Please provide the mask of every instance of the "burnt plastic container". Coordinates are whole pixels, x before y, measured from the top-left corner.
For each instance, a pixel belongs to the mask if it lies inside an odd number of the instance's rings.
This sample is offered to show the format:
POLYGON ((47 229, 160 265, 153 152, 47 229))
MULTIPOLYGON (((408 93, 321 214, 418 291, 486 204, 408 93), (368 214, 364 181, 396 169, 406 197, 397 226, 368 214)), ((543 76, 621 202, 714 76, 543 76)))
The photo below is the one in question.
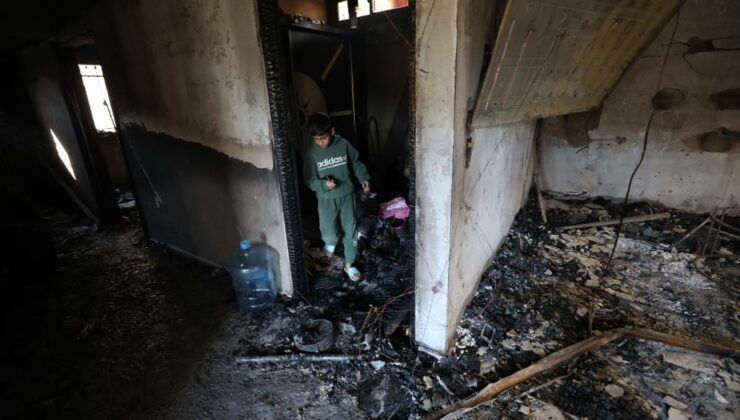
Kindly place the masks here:
POLYGON ((239 305, 242 310, 252 312, 258 312, 269 308, 275 301, 277 297, 277 254, 274 249, 264 244, 252 244, 247 239, 240 243, 239 253, 231 259, 228 267, 239 305))

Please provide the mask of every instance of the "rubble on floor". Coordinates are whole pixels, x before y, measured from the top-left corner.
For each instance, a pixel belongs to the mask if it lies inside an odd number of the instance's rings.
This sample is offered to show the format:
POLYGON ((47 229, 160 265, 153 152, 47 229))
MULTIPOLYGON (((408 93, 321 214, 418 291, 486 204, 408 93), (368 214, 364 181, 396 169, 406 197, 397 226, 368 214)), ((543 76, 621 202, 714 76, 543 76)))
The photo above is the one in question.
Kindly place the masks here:
MULTIPOLYGON (((326 257, 319 244, 306 243, 307 265, 310 271, 311 294, 297 302, 279 301, 267 312, 251 315, 253 322, 240 342, 241 347, 235 356, 300 353, 292 339, 304 323, 313 319, 328 319, 334 324, 334 345, 323 354, 329 354, 328 361, 335 354, 365 355, 364 360, 315 362, 301 365, 320 378, 329 378, 335 385, 356 398, 358 406, 366 416, 373 418, 404 418, 416 416, 419 412, 421 390, 416 385, 415 368, 422 365, 414 348, 411 326, 414 281, 413 240, 409 227, 402 219, 383 219, 377 216, 378 205, 373 198, 363 194, 358 197, 358 227, 360 247, 359 267, 363 276, 361 282, 350 282, 343 270, 341 243, 337 248, 335 256, 326 257)), ((251 364, 239 369, 250 369, 251 364)))
MULTIPOLYGON (((738 343, 738 298, 715 280, 737 268, 738 241, 720 239, 727 256, 712 262, 713 266, 702 273, 695 265, 696 255, 670 249, 672 244, 706 217, 673 212, 672 218, 624 226, 610 269, 605 269, 615 236, 614 226, 562 231, 542 226, 536 205, 531 201, 521 213, 488 272, 483 276, 478 293, 464 315, 455 340, 454 363, 463 367, 440 377, 448 387, 435 386, 427 393, 434 410, 473 394, 484 385, 508 375, 561 348, 586 338, 590 330, 603 331, 623 326, 638 326, 688 337, 722 339, 738 343), (450 396, 445 389, 452 389, 456 395, 450 396)), ((468 414, 471 418, 538 417, 541 410, 550 418, 726 418, 736 416, 740 407, 737 395, 738 366, 733 359, 694 353, 636 339, 623 339, 576 359, 565 368, 523 384, 468 414)), ((614 208, 584 201, 575 207, 564 204, 547 216, 555 227, 616 218, 614 208)), ((629 215, 658 212, 643 202, 631 206, 629 215)), ((702 244, 694 242, 694 250, 702 244)))
MULTIPOLYGON (((323 316, 334 321, 338 339, 329 354, 363 354, 367 359, 342 363, 312 363, 305 367, 320 377, 341 378, 336 385, 357 398, 358 406, 370 418, 415 418, 428 415, 469 396, 487 385, 588 336, 589 328, 597 332, 627 325, 640 326, 685 336, 733 339, 737 336, 737 300, 696 270, 694 254, 672 250, 670 246, 703 219, 699 216, 672 212, 671 218, 625 226, 609 271, 605 267, 614 237, 614 226, 564 232, 543 226, 532 201, 520 213, 508 237, 481 283, 478 291, 458 328, 452 355, 438 359, 416 352, 405 328, 387 337, 376 314, 395 294, 404 298, 409 280, 398 268, 398 257, 384 257, 367 245, 363 251, 367 279, 356 286, 341 278, 341 261, 335 261, 318 278, 311 301, 276 308, 279 313, 303 314, 289 323, 295 328, 306 319, 323 316)), ((737 412, 738 365, 731 359, 697 354, 660 344, 625 338, 571 361, 567 366, 508 391, 466 415, 472 418, 682 418, 723 418, 737 412)), ((572 210, 551 211, 553 226, 564 225, 617 217, 614 209, 586 202, 572 210), (574 220, 571 214, 586 213, 574 220)), ((257 328, 242 341, 246 353, 263 351, 296 352, 288 340, 263 348, 249 347, 260 340, 257 328)), ((736 259, 729 257, 711 262, 710 278, 736 267, 736 259)), ((650 214, 658 211, 641 202, 630 207, 630 214, 650 214)), ((721 240, 724 251, 734 255, 738 243, 721 240)), ((275 315, 264 315, 265 323, 287 325, 275 315)), ((399 243, 406 245, 410 240, 399 234, 399 243)), ((700 237, 686 243, 701 246, 700 237)), ((320 250, 314 250, 315 259, 321 260, 320 250)), ((279 334, 290 338, 291 330, 279 334)))
MULTIPOLYGON (((359 263, 365 279, 354 285, 341 272, 341 259, 326 260, 314 249, 311 295, 290 300, 280 298, 269 310, 259 313, 240 313, 225 273, 187 260, 144 238, 133 206, 125 209, 128 224, 117 230, 99 230, 91 223, 53 221, 59 267, 52 280, 57 283, 37 305, 7 307, 8 317, 17 310, 13 338, 36 350, 6 355, 5 373, 37 366, 14 393, 10 412, 40 415, 52 413, 76 414, 127 412, 145 417, 262 418, 421 418, 468 397, 488 385, 596 332, 631 325, 696 338, 721 338, 737 342, 737 240, 717 239, 718 257, 697 260, 707 232, 701 229, 674 251, 671 247, 707 217, 673 212, 671 218, 624 226, 610 270, 605 267, 614 237, 615 226, 562 231, 556 227, 617 217, 616 208, 589 201, 549 211, 551 227, 542 225, 536 203, 531 200, 519 214, 507 238, 485 275, 457 330, 452 354, 438 359, 417 351, 413 342, 413 243, 409 226, 379 222, 370 211, 360 215, 365 234, 359 263), (333 345, 321 353, 304 353, 296 347, 296 337, 319 338, 313 331, 300 331, 309 320, 324 319, 333 323, 333 345), (70 369, 86 372, 76 380, 70 369), (60 326, 60 337, 46 334, 60 326), (37 339, 52 338, 40 348, 37 339)), ((737 359, 696 353, 627 337, 571 360, 567 365, 519 385, 463 415, 467 418, 508 418, 691 419, 737 417, 740 368, 737 359)), ((630 207, 628 215, 664 212, 640 202, 630 207)), ((737 221, 728 217, 725 222, 737 226, 737 221)))
POLYGON ((11 418, 110 418, 122 416, 140 417, 169 395, 174 385, 181 382, 192 357, 202 351, 228 313, 233 312, 234 296, 226 274, 175 254, 167 248, 145 239, 135 210, 127 210, 126 217, 133 223, 109 229, 100 229, 88 219, 79 215, 59 212, 45 216, 53 231, 56 267, 50 275, 35 276, 29 268, 27 273, 3 278, 2 333, 4 343, 0 366, 3 373, 0 385, 4 417, 11 418))

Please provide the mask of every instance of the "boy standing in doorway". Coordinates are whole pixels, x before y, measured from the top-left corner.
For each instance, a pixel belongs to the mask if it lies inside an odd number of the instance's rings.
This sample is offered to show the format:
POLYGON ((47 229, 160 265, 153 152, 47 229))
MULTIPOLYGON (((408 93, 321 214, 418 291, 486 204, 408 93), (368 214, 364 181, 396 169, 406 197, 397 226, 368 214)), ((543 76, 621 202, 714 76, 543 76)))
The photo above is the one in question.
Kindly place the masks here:
POLYGON ((359 161, 359 153, 348 141, 337 134, 329 116, 322 113, 316 113, 309 117, 307 128, 314 141, 307 150, 304 165, 304 180, 307 186, 317 194, 320 230, 325 252, 329 256, 333 255, 339 237, 337 229, 337 218, 340 223, 344 234, 345 272, 352 281, 359 281, 362 275, 354 265, 357 256, 356 223, 356 216, 353 178, 357 180, 366 192, 370 190, 368 169, 359 161))

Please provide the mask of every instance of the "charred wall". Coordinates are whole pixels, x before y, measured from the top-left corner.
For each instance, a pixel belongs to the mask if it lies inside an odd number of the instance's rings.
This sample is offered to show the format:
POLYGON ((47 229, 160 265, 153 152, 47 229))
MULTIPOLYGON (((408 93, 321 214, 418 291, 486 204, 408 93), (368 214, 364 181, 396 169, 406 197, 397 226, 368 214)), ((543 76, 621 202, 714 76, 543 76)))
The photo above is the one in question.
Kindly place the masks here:
POLYGON ((540 137, 541 171, 545 189, 562 192, 586 191, 589 195, 619 198, 624 196, 630 174, 639 160, 643 138, 650 113, 655 108, 655 114, 649 134, 645 160, 635 178, 630 199, 655 201, 673 207, 691 211, 709 211, 717 207, 738 205, 740 198, 740 184, 736 180, 740 159, 740 112, 737 105, 740 86, 740 30, 737 23, 740 19, 740 4, 734 1, 722 0, 703 1, 689 0, 681 8, 679 17, 674 17, 659 35, 635 61, 606 99, 600 112, 590 112, 545 119, 540 137), (670 48, 660 89, 657 85, 663 57, 667 50, 672 31, 677 24, 675 39, 670 48))
MULTIPOLYGON (((151 131, 142 125, 128 124, 124 128, 127 140, 124 144, 128 155, 132 158, 141 207, 146 216, 151 237, 212 263, 223 265, 241 239, 240 231, 248 239, 270 244, 274 230, 282 228, 282 214, 274 208, 274 202, 280 200, 273 171, 230 157, 211 148, 195 143, 181 140, 164 133, 151 131)), ((280 260, 288 258, 283 253, 280 260)))
POLYGON ((218 265, 224 265, 241 238, 264 242, 275 248, 280 256, 281 288, 283 293, 292 294, 285 225, 273 149, 266 76, 258 32, 257 6, 255 1, 114 1, 100 12, 106 15, 96 20, 107 24, 95 29, 98 47, 108 79, 131 175, 137 188, 140 205, 150 236, 180 250, 218 265))
POLYGON ((366 155, 372 164, 374 184, 381 192, 398 193, 404 189, 399 180, 404 177, 403 168, 408 152, 408 139, 410 120, 408 116, 409 102, 409 53, 413 36, 409 29, 409 23, 411 8, 402 8, 365 17, 359 29, 363 34, 364 53, 363 60, 364 88, 367 98, 367 114, 368 146, 366 155))

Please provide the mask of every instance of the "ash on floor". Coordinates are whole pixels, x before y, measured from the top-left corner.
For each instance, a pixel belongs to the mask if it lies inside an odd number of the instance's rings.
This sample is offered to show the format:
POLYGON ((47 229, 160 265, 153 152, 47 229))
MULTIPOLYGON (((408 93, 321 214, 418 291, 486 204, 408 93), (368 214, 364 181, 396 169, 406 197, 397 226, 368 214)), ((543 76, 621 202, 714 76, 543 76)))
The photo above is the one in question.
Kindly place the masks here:
MULTIPOLYGON (((701 222, 704 217, 674 213, 671 219, 630 226, 622 238, 611 270, 603 267, 614 233, 611 227, 562 232, 542 226, 535 203, 523 208, 459 326, 452 355, 438 359, 416 351, 407 307, 412 300, 413 268, 409 231, 388 225, 380 240, 363 245, 362 261, 366 279, 357 285, 347 282, 333 264, 314 279, 308 299, 280 300, 263 314, 240 313, 227 275, 169 252, 144 238, 133 208, 127 211, 127 225, 115 230, 99 230, 80 219, 54 220, 58 267, 51 277, 38 282, 20 278, 12 289, 4 282, 2 370, 3 405, 5 417, 260 418, 418 418, 478 392, 481 388, 587 336, 589 313, 593 309, 593 331, 635 324, 690 337, 713 337, 736 340, 738 311, 736 293, 729 276, 737 272, 737 243, 721 240, 718 247, 726 256, 705 261, 698 272, 692 252, 700 245, 693 237, 675 252, 668 245, 701 222), (361 356, 365 359, 340 362, 285 362, 234 364, 237 356, 298 355, 292 337, 307 320, 328 318, 334 324, 336 340, 329 354, 361 356)), ((635 339, 623 339, 573 360, 567 366, 519 385, 465 415, 469 418, 737 418, 740 366, 732 359, 694 353, 635 339)), ((614 210, 597 202, 549 212, 554 226, 572 224, 571 214, 586 213, 578 222, 614 217, 614 210)), ((646 205, 629 211, 653 211, 646 205)))
MULTIPOLYGON (((672 250, 670 245, 704 217, 674 212, 669 220, 624 226, 610 270, 605 267, 615 236, 613 226, 564 231, 548 230, 541 224, 536 204, 531 201, 521 212, 489 271, 484 275, 478 291, 457 332, 454 357, 457 369, 439 376, 447 390, 431 382, 426 398, 433 409, 445 406, 545 356, 587 337, 590 316, 593 330, 602 331, 630 324, 687 337, 723 339, 738 342, 738 308, 736 291, 724 287, 720 277, 737 271, 737 241, 721 240, 719 245, 726 255, 714 262, 711 268, 695 266, 696 255, 672 250)), ((471 418, 671 418, 736 418, 739 412, 740 366, 731 358, 699 354, 641 340, 623 339, 573 360, 567 366, 545 376, 528 381, 465 415, 471 418)), ((615 217, 615 211, 597 203, 581 203, 576 206, 564 206, 548 215, 554 227, 615 217)), ((643 203, 631 206, 630 214, 657 210, 643 203)))
MULTIPOLYGON (((310 301, 281 299, 266 312, 253 315, 239 312, 228 274, 180 256, 145 238, 134 207, 125 208, 124 227, 102 231, 83 217, 61 214, 48 218, 54 233, 57 266, 50 276, 4 279, 2 378, 0 382, 5 418, 59 417, 64 418, 320 418, 407 417, 417 411, 419 391, 404 360, 414 360, 406 311, 400 319, 384 298, 406 288, 409 281, 409 253, 400 249, 377 256, 363 251, 366 279, 358 284, 350 284, 336 275, 330 287, 316 287, 310 301), (266 355, 297 353, 291 338, 306 320, 326 317, 337 324, 337 339, 331 352, 366 353, 367 360, 344 363, 284 363, 235 365, 235 356, 249 354, 266 355), (395 325, 395 336, 385 335, 386 326, 395 325)), ((395 232, 395 237, 408 241, 409 233, 395 232)))

